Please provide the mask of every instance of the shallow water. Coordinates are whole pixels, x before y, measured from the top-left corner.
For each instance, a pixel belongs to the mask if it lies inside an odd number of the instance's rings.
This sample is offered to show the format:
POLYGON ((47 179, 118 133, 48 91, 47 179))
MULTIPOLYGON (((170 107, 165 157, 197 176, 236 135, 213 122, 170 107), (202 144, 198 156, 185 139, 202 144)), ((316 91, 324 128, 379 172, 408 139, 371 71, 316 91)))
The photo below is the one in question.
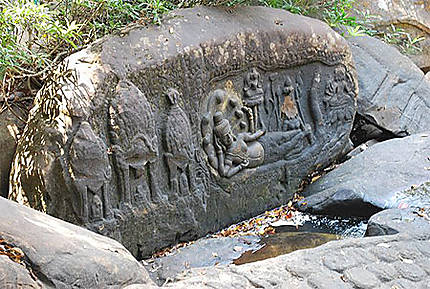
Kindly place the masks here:
POLYGON ((238 258, 232 262, 237 265, 249 263, 290 253, 297 250, 312 248, 319 246, 327 242, 347 238, 359 238, 363 237, 367 228, 367 220, 355 218, 344 218, 321 216, 309 216, 308 220, 301 227, 287 226, 277 227, 275 234, 264 237, 259 241, 259 249, 245 252, 238 258))
POLYGON ((340 235, 324 233, 298 232, 282 232, 264 238, 260 240, 261 247, 255 251, 247 251, 238 258, 233 261, 234 264, 239 265, 262 260, 293 252, 297 250, 311 248, 319 246, 330 241, 341 239, 340 235))

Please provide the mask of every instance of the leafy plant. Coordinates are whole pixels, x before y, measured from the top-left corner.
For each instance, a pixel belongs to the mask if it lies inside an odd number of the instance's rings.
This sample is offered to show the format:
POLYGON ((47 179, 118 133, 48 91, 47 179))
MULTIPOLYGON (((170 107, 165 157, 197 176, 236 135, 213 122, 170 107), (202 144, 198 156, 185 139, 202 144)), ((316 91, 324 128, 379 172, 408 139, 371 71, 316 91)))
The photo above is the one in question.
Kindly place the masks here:
POLYGON ((423 49, 418 45, 422 41, 426 39, 421 36, 414 37, 403 29, 392 24, 386 29, 388 30, 377 33, 376 36, 380 38, 387 43, 397 46, 403 53, 408 54, 414 54, 421 51, 423 49))

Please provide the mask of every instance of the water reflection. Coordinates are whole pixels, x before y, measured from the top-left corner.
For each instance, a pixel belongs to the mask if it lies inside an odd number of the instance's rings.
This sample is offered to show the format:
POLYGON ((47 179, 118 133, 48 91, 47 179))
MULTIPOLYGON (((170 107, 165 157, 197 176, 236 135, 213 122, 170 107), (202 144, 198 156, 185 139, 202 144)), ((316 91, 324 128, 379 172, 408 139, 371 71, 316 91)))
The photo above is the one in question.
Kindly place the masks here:
POLYGON ((237 265, 249 263, 290 253, 297 250, 316 247, 333 240, 337 240, 343 238, 339 235, 326 233, 304 232, 282 232, 264 238, 260 240, 261 247, 255 251, 248 251, 244 253, 232 262, 237 265))

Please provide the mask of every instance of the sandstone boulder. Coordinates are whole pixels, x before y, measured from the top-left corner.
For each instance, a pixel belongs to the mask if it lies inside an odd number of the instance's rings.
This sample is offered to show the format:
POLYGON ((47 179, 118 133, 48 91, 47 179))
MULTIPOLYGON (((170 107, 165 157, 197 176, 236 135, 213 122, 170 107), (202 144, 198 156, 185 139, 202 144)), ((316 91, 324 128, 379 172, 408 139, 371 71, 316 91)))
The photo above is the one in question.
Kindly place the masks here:
POLYGON ((2 214, 2 222, 0 222, 0 236, 11 244, 22 250, 25 260, 33 274, 34 281, 30 276, 28 271, 24 266, 0 257, 0 284, 7 284, 4 288, 40 288, 36 286, 51 288, 121 288, 127 285, 136 283, 152 285, 145 268, 120 244, 116 241, 63 221, 16 203, 0 197, 0 210, 2 214))
POLYGON ((133 27, 103 39, 68 59, 70 76, 59 72, 57 78, 41 90, 18 148, 11 176, 13 185, 10 198, 71 222, 82 225, 120 241, 137 256, 146 256, 155 250, 173 243, 192 239, 286 202, 298 188, 302 180, 316 167, 325 166, 341 156, 350 148, 349 136, 356 108, 357 83, 351 55, 346 41, 321 22, 279 10, 260 7, 222 8, 199 8, 174 11, 161 26, 133 27))
POLYGON ((1 288, 32 288, 37 289, 42 288, 43 284, 32 278, 31 274, 25 266, 17 263, 13 261, 8 257, 4 255, 0 255, 0 284, 1 288))
POLYGON ((381 209, 430 206, 430 147, 430 136, 427 132, 399 139, 395 139, 376 144, 354 157, 320 178, 306 188, 303 193, 306 197, 301 203, 301 209, 317 213, 323 213, 343 215, 369 216, 381 209))
POLYGON ((424 76, 423 72, 409 59, 401 54, 397 49, 370 36, 349 38, 350 45, 358 74, 359 89, 358 106, 358 114, 352 135, 353 141, 358 144, 371 139, 376 139, 380 140, 412 134, 430 130, 430 82, 424 76))

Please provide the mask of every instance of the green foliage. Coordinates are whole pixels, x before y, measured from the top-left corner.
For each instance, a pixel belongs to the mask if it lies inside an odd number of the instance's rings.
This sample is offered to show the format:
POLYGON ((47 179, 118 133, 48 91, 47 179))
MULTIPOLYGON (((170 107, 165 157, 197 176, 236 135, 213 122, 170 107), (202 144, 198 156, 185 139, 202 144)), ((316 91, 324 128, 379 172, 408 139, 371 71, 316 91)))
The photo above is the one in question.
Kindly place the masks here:
POLYGON ((50 60, 49 55, 51 55, 62 46, 69 46, 77 48, 75 42, 78 41, 79 36, 77 32, 79 28, 75 22, 64 21, 60 21, 56 12, 50 9, 45 5, 38 5, 33 2, 21 0, 0 0, 0 5, 2 8, 0 16, 0 35, 1 39, 0 60, 0 77, 4 78, 6 72, 15 73, 36 73, 37 70, 49 64, 50 60))
POLYGON ((419 36, 413 37, 402 28, 394 25, 390 25, 387 30, 382 32, 376 33, 376 36, 380 38, 387 43, 397 46, 403 53, 408 54, 414 54, 421 51, 422 49, 418 44, 426 38, 419 36))
POLYGON ((0 68, 1 94, 8 95, 15 90, 27 91, 31 92, 38 89, 51 68, 71 53, 79 49, 98 38, 115 31, 132 22, 149 23, 147 22, 160 23, 162 15, 175 7, 170 1, 156 0, 62 0, 58 1, 20 0, 0 0, 0 35, 1 39, 0 56, 0 68), (40 84, 32 88, 32 83, 40 84))
POLYGON ((229 6, 246 5, 260 5, 288 10, 293 13, 315 17, 325 21, 333 28, 344 31, 351 36, 358 36, 366 34, 382 37, 386 42, 400 46, 407 54, 418 50, 417 45, 423 38, 413 37, 398 28, 394 28, 382 34, 371 27, 372 16, 366 15, 356 18, 350 15, 355 0, 331 0, 327 1, 315 0, 176 0, 172 1, 158 0, 0 0, 0 80, 2 84, 0 94, 7 95, 17 90, 26 91, 32 93, 38 89, 51 69, 68 55, 103 36, 114 32, 134 21, 141 24, 152 23, 160 24, 162 16, 173 8, 191 7, 197 5, 225 5, 229 6))

